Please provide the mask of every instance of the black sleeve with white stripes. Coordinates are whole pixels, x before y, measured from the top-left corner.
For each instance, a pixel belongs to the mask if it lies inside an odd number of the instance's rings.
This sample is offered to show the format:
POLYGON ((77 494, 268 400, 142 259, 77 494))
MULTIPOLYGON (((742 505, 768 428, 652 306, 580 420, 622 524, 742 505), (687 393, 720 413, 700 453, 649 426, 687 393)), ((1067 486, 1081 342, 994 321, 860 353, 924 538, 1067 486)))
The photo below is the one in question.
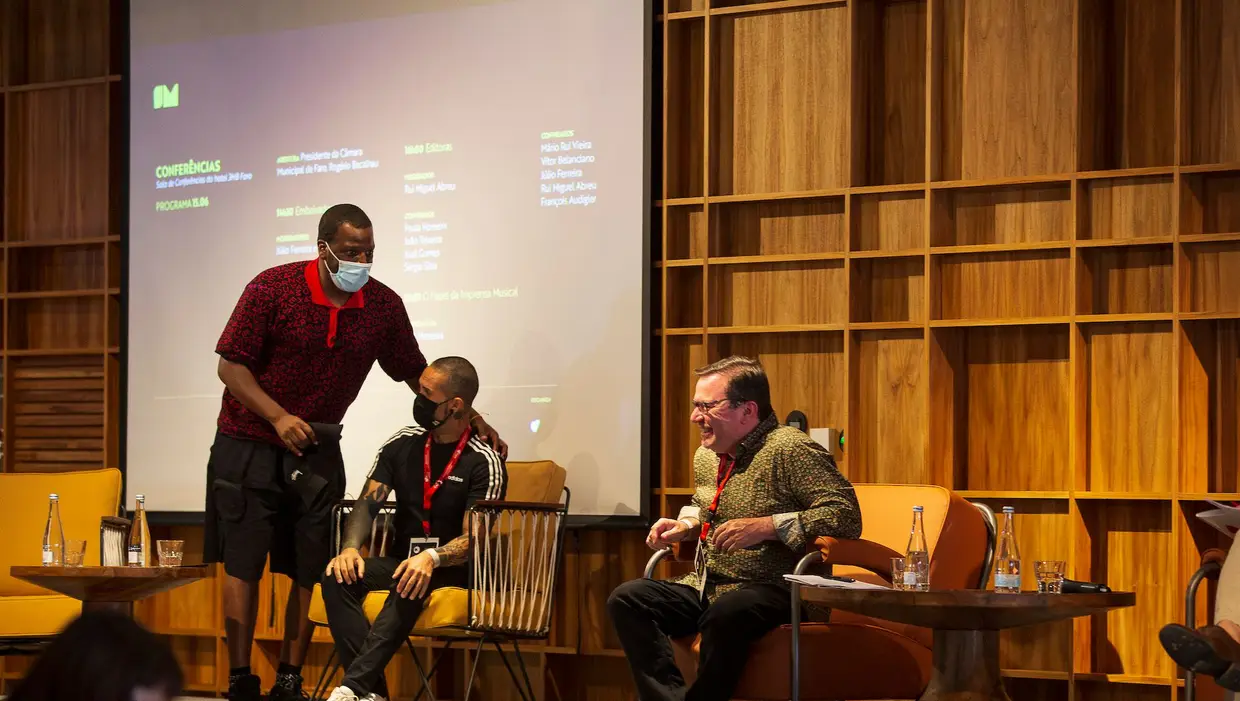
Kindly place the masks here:
POLYGON ((475 437, 470 439, 470 445, 476 456, 477 462, 471 474, 471 481, 467 503, 467 508, 472 507, 474 503, 480 500, 501 500, 505 498, 507 486, 507 474, 503 458, 496 451, 483 441, 475 437))

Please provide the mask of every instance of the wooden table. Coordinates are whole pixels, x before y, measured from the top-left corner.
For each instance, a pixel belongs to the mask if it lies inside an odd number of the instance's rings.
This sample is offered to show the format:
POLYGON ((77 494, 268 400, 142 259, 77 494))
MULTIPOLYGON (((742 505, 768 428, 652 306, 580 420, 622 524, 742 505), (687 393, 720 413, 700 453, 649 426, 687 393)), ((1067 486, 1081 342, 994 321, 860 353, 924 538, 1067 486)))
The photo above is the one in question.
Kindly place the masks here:
POLYGON ((132 616, 133 602, 208 577, 208 567, 200 565, 173 568, 151 567, 114 567, 12 566, 9 572, 12 576, 83 602, 83 611, 104 609, 120 611, 132 616))
POLYGON ((802 600, 870 617, 929 628, 934 631, 934 667, 930 681, 920 701, 1010 701, 1003 686, 999 665, 999 630, 1050 622, 1100 613, 1113 608, 1134 606, 1135 593, 1079 594, 1000 594, 984 590, 965 590, 918 592, 887 590, 866 590, 803 586, 800 590, 802 600))

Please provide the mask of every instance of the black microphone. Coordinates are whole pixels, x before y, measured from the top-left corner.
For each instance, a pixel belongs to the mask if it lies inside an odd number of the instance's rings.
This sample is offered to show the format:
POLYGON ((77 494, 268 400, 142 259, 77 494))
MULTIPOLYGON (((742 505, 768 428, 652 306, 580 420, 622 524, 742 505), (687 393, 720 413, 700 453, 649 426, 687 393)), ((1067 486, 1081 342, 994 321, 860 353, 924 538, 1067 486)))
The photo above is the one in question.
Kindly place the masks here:
POLYGON ((1111 589, 1107 585, 1098 583, 1084 582, 1068 579, 1063 579, 1061 593, 1110 593, 1111 589))
POLYGON ((809 430, 809 426, 807 418, 805 414, 797 409, 789 413, 785 421, 785 425, 798 429, 808 434, 809 430))

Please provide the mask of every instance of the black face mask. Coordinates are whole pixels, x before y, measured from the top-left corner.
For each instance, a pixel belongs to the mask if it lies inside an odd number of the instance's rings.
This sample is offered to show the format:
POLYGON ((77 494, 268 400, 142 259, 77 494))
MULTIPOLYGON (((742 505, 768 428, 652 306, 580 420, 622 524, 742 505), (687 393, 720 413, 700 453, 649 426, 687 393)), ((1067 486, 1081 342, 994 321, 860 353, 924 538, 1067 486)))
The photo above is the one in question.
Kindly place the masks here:
POLYGON ((416 423, 427 430, 433 430, 439 427, 444 421, 435 418, 438 407, 451 399, 440 403, 436 403, 422 395, 417 394, 413 406, 413 417, 416 423))

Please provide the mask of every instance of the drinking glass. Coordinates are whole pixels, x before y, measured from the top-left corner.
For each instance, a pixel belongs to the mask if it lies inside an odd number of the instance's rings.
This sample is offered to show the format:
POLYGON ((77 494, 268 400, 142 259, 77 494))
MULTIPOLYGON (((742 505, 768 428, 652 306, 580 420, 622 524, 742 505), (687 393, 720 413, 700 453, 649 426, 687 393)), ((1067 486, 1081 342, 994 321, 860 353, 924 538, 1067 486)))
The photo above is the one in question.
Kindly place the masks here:
POLYGON ((900 557, 891 558, 892 586, 893 590, 904 590, 905 558, 900 557))
POLYGON ((1062 587, 1065 575, 1064 574, 1065 565, 1064 561, 1035 561, 1035 569, 1039 593, 1062 594, 1062 587))
POLYGON ((65 541, 64 562, 65 567, 82 567, 87 544, 87 540, 76 540, 68 539, 65 541))
POLYGON ((184 540, 158 540, 157 547, 160 567, 177 567, 181 566, 183 553, 184 540))

